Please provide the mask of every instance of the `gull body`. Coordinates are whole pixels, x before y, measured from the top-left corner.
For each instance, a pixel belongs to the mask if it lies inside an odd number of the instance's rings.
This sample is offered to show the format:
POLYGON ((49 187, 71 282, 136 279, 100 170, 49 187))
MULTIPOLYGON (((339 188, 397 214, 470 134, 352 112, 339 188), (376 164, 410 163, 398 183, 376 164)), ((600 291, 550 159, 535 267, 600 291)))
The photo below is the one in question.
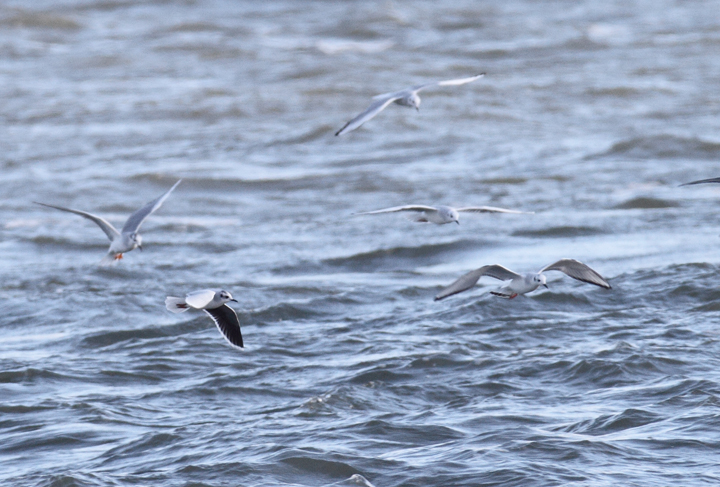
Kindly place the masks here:
POLYGON ((237 302, 228 291, 220 289, 204 289, 189 293, 183 298, 168 296, 165 301, 166 308, 173 313, 181 313, 191 309, 203 310, 213 321, 222 335, 231 346, 238 348, 243 348, 243 341, 239 321, 237 315, 233 309, 226 304, 231 301, 237 302))
POLYGON ((519 274, 504 267, 496 264, 483 266, 462 276, 435 296, 436 301, 472 288, 482 276, 488 276, 500 280, 509 282, 490 294, 510 299, 534 291, 540 286, 548 287, 544 272, 551 271, 559 271, 577 280, 599 286, 607 289, 611 288, 610 284, 599 274, 588 266, 574 259, 563 259, 543 267, 539 272, 519 274))
POLYGON ((483 77, 484 73, 475 76, 464 78, 448 80, 419 85, 395 92, 381 94, 373 97, 373 101, 367 109, 349 121, 339 130, 334 134, 337 136, 354 130, 377 115, 388 106, 392 103, 403 106, 414 108, 419 111, 421 100, 418 94, 420 91, 430 87, 439 86, 455 86, 469 83, 483 77))
POLYGON ((181 180, 179 180, 164 194, 148 203, 141 208, 130 215, 120 232, 114 226, 104 219, 91 213, 58 206, 35 202, 37 204, 47 207, 76 214, 88 219, 97 224, 107 236, 111 242, 108 253, 100 263, 104 265, 123 258, 123 254, 138 248, 142 251, 142 237, 138 232, 140 227, 145 220, 149 216, 160 207, 174 189, 180 184, 181 180))
POLYGON ((527 212, 487 206, 480 206, 455 208, 448 206, 440 205, 436 207, 421 205, 406 205, 359 213, 355 215, 372 215, 377 214, 401 212, 405 213, 411 221, 425 223, 445 224, 454 222, 459 224, 460 212, 477 213, 496 213, 529 214, 527 212))

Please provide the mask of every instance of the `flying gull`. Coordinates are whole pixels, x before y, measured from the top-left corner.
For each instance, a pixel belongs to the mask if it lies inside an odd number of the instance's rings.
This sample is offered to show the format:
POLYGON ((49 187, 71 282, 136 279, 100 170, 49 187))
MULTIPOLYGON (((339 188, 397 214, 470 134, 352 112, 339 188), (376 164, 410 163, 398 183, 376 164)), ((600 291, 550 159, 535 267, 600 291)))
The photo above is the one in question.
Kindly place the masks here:
POLYGON ((445 224, 454 222, 459 224, 459 212, 476 213, 500 213, 523 214, 531 214, 533 213, 487 206, 479 206, 455 208, 441 205, 436 207, 421 205, 405 205, 366 212, 356 213, 356 215, 368 215, 401 212, 405 212, 410 220, 416 222, 441 224, 445 224))
POLYGON ((400 91, 382 94, 373 97, 373 101, 368 108, 345 124, 335 135, 338 136, 356 129, 369 120, 373 118, 392 103, 404 106, 417 108, 418 112, 421 100, 418 94, 420 91, 430 87, 439 86, 454 86, 461 85, 472 82, 484 76, 485 72, 475 76, 464 78, 448 80, 420 85, 404 89, 400 91))
POLYGON ((229 292, 219 289, 205 289, 188 293, 185 298, 181 298, 169 296, 165 299, 166 308, 174 313, 181 313, 191 309, 201 309, 210 316, 226 340, 234 347, 239 348, 243 348, 243 341, 239 321, 236 312, 230 307, 226 303, 230 301, 237 302, 229 292))
POLYGON ((487 276, 504 281, 511 281, 490 294, 505 298, 512 299, 519 295, 525 294, 535 290, 541 285, 547 288, 546 277, 543 273, 547 271, 560 271, 577 280, 596 285, 607 289, 611 288, 610 284, 598 273, 586 265, 574 259, 561 259, 554 263, 546 266, 536 273, 518 274, 500 265, 487 265, 467 273, 445 288, 434 297, 436 301, 472 288, 482 276, 487 276))
POLYGON ((93 221, 101 228, 110 240, 111 244, 107 255, 102 259, 101 264, 106 265, 123 258, 123 254, 138 248, 142 249, 141 243, 143 238, 138 233, 140 227, 145 220, 149 216, 160 207, 174 189, 180 184, 181 180, 179 180, 166 192, 162 195, 131 214, 120 231, 104 219, 90 213, 78 210, 36 202, 34 203, 44 206, 76 214, 93 221))

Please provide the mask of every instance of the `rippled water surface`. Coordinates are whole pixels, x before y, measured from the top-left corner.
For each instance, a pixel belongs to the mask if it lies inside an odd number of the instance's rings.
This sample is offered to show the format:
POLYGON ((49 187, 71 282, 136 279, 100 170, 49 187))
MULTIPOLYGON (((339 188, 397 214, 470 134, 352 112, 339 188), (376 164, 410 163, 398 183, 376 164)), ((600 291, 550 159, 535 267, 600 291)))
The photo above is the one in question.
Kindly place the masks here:
POLYGON ((720 175, 720 19, 715 2, 635 1, 271 2, 9 1, 0 7, 0 409, 0 484, 11 486, 469 486, 580 486, 713 485, 720 482, 720 288, 717 283, 720 241, 720 186, 677 187, 680 183, 720 175), (609 279, 610 292, 549 272, 549 288, 507 302, 488 294, 499 282, 484 277, 472 291, 433 303, 435 293, 468 270, 494 262, 525 273, 564 257, 579 258, 609 279), (97 226, 77 216, 32 204, 38 201, 96 212, 116 224, 180 179, 184 181, 143 227, 144 245, 111 268, 97 267, 109 244, 97 226), (204 313, 169 314, 163 298, 207 287, 222 287, 234 293, 246 349, 230 349, 204 313), (424 91, 420 112, 393 105, 355 132, 336 138, 333 133, 368 104, 371 96, 430 81, 467 76, 488 73, 473 84, 424 91), (398 215, 356 216, 352 213, 409 203, 498 206, 536 212, 532 215, 462 215, 461 225, 416 225, 398 215))

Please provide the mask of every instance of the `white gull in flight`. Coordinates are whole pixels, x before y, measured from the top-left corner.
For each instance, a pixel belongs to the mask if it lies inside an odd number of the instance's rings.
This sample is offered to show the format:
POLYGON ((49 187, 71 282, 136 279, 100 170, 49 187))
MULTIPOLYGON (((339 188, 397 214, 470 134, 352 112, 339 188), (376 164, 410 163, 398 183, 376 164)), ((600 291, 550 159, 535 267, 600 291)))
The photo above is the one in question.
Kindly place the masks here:
POLYGON ((421 100, 418 94, 420 91, 430 87, 439 86, 454 86, 461 85, 472 82, 484 76, 484 73, 478 75, 464 78, 448 80, 414 86, 400 91, 376 95, 368 108, 345 124, 335 135, 338 136, 356 129, 366 122, 372 119, 388 106, 393 103, 403 106, 412 107, 419 111, 421 100))
POLYGON ((370 215, 388 213, 404 212, 411 221, 426 223, 445 224, 454 222, 459 224, 459 213, 463 212, 472 213, 499 213, 522 214, 531 214, 533 213, 487 206, 478 206, 454 208, 449 206, 440 205, 436 207, 421 205, 406 205, 387 208, 373 211, 357 213, 354 215, 370 215))
POLYGON ((210 316, 225 339, 234 347, 239 348, 244 348, 239 321, 236 312, 230 307, 226 303, 230 301, 237 302, 229 292, 219 289, 205 289, 188 293, 185 298, 181 298, 169 296, 165 299, 166 308, 174 313, 181 313, 191 309, 201 309, 210 316))
POLYGON ((485 265, 462 276, 435 296, 436 301, 472 288, 482 276, 488 276, 500 280, 510 282, 490 293, 504 298, 512 299, 519 295, 525 294, 535 290, 541 285, 547 288, 546 277, 543 273, 547 271, 560 271, 577 280, 599 286, 607 289, 611 288, 610 284, 599 274, 588 266, 574 259, 561 259, 554 263, 546 266, 536 273, 518 274, 500 265, 485 265))
POLYGON ((123 254, 138 248, 142 249, 142 237, 138 232, 145 219, 160 207, 174 189, 180 184, 181 180, 179 180, 166 192, 130 215, 120 232, 114 226, 104 219, 91 213, 58 206, 35 202, 37 204, 63 211, 74 213, 90 220, 97 224, 104 232, 110 240, 111 244, 107 255, 101 260, 101 265, 106 265, 123 258, 123 254))

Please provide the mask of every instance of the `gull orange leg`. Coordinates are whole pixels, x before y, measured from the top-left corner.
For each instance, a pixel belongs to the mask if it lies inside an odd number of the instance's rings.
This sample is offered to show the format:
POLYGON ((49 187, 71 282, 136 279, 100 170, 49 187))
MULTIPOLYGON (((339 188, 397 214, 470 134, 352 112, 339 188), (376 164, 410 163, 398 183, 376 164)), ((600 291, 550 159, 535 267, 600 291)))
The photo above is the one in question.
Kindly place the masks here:
POLYGON ((116 253, 114 260, 119 260, 123 258, 123 254, 121 253, 117 254, 116 253))
POLYGON ((513 293, 509 298, 510 299, 512 299, 518 296, 518 294, 517 293, 513 293))

